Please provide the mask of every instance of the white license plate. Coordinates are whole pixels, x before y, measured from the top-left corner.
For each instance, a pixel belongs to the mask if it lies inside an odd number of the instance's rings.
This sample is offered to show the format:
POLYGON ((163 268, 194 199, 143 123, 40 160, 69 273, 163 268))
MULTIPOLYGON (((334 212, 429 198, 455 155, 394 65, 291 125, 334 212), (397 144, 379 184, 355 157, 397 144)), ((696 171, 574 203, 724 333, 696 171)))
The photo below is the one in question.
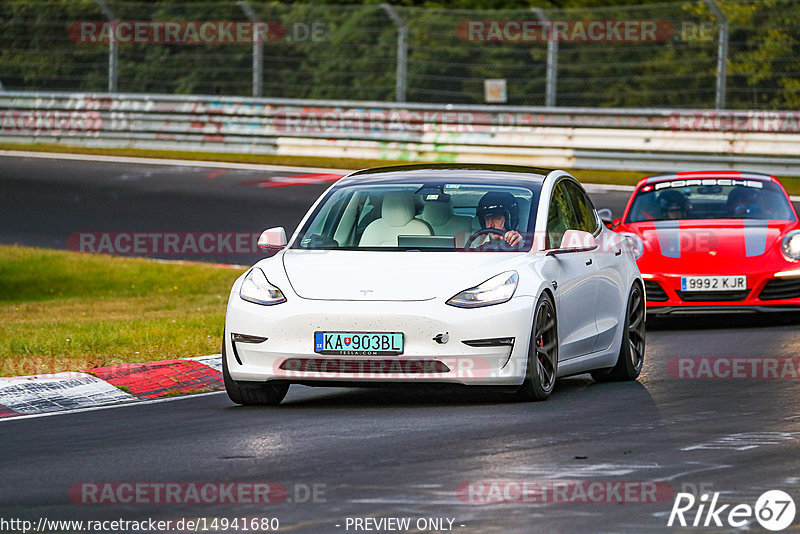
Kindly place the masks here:
POLYGON ((742 290, 746 289, 746 276, 742 275, 734 276, 686 276, 681 278, 681 291, 729 291, 742 290))

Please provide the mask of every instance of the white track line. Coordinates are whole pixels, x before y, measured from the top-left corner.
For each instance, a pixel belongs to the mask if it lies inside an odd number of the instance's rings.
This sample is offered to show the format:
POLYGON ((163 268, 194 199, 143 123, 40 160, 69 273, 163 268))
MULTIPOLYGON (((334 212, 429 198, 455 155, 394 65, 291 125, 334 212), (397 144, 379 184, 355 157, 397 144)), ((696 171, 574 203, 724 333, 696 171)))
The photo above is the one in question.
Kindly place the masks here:
POLYGON ((311 167, 291 166, 260 164, 221 162, 194 160, 164 159, 157 158, 129 157, 101 155, 14 151, 0 150, 0 156, 37 158, 42 159, 56 159, 82 161, 156 165, 166 165, 196 167, 271 171, 309 173, 323 173, 327 174, 338 173, 346 174, 352 171, 345 169, 331 169, 311 167))
POLYGON ((20 420, 45 417, 64 415, 125 407, 139 406, 201 397, 206 396, 224 394, 225 390, 204 393, 190 394, 147 400, 135 400, 122 403, 98 406, 81 408, 70 410, 56 411, 37 414, 15 416, 0 418, 0 424, 20 420))

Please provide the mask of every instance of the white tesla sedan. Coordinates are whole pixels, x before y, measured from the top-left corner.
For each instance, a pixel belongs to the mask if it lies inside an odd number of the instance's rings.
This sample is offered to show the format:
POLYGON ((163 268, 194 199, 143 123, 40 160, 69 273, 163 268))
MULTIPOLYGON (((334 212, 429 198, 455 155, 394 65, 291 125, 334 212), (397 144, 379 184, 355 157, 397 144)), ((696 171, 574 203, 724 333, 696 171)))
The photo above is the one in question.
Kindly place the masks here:
POLYGON ((544 400, 552 393, 556 378, 588 372, 597 380, 634 380, 640 375, 645 349, 645 296, 641 277, 627 240, 604 226, 582 186, 566 171, 513 166, 432 164, 381 168, 354 172, 335 183, 313 205, 288 243, 283 227, 264 231, 259 245, 280 252, 260 261, 234 282, 228 303, 223 345, 223 371, 227 393, 236 404, 279 404, 291 384, 352 386, 394 383, 447 383, 506 387, 519 400, 544 400))

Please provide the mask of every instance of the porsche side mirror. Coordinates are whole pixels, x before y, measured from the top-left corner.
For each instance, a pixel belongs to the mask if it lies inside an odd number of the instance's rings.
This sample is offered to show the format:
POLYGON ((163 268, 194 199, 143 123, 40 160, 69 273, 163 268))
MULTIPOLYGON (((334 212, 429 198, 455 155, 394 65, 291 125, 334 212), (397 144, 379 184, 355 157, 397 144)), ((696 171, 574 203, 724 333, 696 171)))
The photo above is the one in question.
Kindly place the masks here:
POLYGON ((285 231, 283 227, 276 227, 265 230, 260 236, 258 242, 258 247, 265 251, 277 252, 286 246, 287 240, 285 231))
POLYGON ((607 208, 597 210, 597 213, 602 223, 607 227, 611 228, 613 224, 613 214, 611 210, 607 208))

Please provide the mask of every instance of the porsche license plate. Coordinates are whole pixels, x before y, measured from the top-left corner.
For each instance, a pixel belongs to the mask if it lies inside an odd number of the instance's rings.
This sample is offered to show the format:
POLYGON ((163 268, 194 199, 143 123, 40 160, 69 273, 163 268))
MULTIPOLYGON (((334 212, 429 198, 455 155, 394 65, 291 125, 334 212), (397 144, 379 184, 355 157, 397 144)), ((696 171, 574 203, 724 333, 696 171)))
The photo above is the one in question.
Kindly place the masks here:
POLYGON ((681 278, 681 291, 729 291, 742 290, 746 289, 746 276, 742 275, 734 276, 686 276, 681 278))
POLYGON ((314 349, 315 353, 334 355, 361 355, 365 356, 380 355, 399 355, 403 353, 404 338, 403 333, 391 332, 372 333, 368 332, 315 332, 314 349))

